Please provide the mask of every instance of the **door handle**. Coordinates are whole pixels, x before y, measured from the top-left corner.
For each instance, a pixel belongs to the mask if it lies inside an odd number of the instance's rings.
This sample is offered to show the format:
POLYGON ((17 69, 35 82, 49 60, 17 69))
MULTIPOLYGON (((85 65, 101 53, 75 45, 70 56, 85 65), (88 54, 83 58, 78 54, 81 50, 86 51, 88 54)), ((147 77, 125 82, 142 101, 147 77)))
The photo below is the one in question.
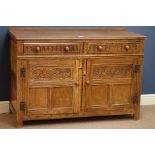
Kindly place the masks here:
POLYGON ((78 67, 78 69, 83 69, 83 67, 78 67))
POLYGON ((89 83, 90 85, 90 81, 86 81, 87 86, 89 83))
POLYGON ((79 81, 75 81, 74 83, 77 87, 79 85, 79 81))

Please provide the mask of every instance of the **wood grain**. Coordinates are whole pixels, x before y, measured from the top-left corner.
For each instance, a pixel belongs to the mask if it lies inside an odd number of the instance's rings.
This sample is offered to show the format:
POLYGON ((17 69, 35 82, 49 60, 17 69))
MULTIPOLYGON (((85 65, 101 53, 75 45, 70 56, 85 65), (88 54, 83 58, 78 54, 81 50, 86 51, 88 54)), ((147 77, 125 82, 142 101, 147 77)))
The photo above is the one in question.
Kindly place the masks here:
POLYGON ((91 28, 93 29, 87 28, 62 28, 64 29, 58 28, 35 28, 35 31, 34 28, 13 28, 10 31, 10 35, 11 33, 12 37, 18 40, 27 40, 31 39, 35 40, 39 40, 46 39, 44 40, 53 39, 63 39, 61 38, 70 39, 90 39, 94 38, 95 39, 101 39, 116 38, 114 39, 126 38, 130 39, 135 38, 145 38, 145 36, 141 35, 131 32, 129 32, 125 29, 116 28, 111 29, 107 28, 91 28))
POLYGON ((140 99, 143 61, 144 53, 144 44, 145 36, 129 32, 125 29, 73 29, 51 29, 29 28, 14 28, 10 30, 11 40, 11 59, 11 88, 10 111, 16 115, 17 127, 23 127, 23 121, 43 119, 53 119, 75 117, 88 117, 95 116, 118 115, 132 115, 135 119, 139 119, 140 109, 140 99), (25 68, 25 74, 21 77, 21 68, 25 68), (24 102, 26 106, 24 109, 19 105, 24 102), (138 64, 139 69, 135 69, 138 64))

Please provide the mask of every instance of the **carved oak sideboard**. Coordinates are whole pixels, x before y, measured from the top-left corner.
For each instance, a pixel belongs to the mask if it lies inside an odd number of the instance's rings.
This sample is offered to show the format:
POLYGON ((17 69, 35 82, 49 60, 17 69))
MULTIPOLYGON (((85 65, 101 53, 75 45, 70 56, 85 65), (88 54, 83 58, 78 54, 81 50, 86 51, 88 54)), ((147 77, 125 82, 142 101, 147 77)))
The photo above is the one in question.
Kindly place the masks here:
POLYGON ((80 117, 104 116, 111 115, 130 115, 139 120, 141 85, 144 49, 144 44, 145 36, 133 33, 121 28, 113 29, 108 29, 98 28, 90 29, 82 28, 84 29, 66 28, 62 29, 58 28, 14 28, 10 29, 11 43, 11 92, 10 111, 16 115, 17 127, 23 127, 23 121, 34 120, 53 119, 80 117))

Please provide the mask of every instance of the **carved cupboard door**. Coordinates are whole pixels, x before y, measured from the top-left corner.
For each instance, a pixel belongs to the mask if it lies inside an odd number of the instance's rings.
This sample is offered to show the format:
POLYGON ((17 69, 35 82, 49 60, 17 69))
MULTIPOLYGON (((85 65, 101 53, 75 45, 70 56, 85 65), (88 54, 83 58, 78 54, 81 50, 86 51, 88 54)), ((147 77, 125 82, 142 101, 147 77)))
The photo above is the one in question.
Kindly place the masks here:
POLYGON ((86 68, 85 88, 84 112, 98 111, 102 112, 104 110, 114 110, 119 109, 124 110, 128 110, 133 108, 133 97, 135 93, 134 91, 134 87, 136 87, 136 73, 135 69, 136 63, 136 59, 131 58, 127 58, 107 57, 102 57, 104 58, 89 59, 87 60, 85 70, 86 68))
POLYGON ((56 114, 75 113, 79 112, 80 101, 81 99, 80 93, 81 81, 79 81, 79 67, 80 63, 79 60, 74 60, 60 59, 59 57, 59 60, 55 59, 40 60, 38 59, 28 60, 26 66, 26 84, 25 88, 27 93, 26 94, 25 98, 27 105, 27 113, 30 114, 56 114))

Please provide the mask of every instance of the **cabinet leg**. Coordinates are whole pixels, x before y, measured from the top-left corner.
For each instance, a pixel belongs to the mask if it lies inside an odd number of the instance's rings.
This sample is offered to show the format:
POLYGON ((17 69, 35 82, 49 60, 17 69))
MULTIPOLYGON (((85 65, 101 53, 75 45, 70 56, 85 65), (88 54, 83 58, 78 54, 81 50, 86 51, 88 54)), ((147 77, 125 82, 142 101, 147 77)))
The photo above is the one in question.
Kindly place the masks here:
POLYGON ((12 114, 13 114, 13 113, 10 107, 9 109, 9 113, 12 114))
POLYGON ((134 120, 139 120, 140 118, 140 105, 136 105, 135 107, 135 111, 133 116, 134 120))
POLYGON ((22 128, 23 126, 23 120, 21 116, 17 114, 16 123, 16 128, 22 128))
POLYGON ((134 120, 139 120, 140 119, 140 115, 139 112, 136 112, 133 116, 134 120))
POLYGON ((13 112, 11 104, 9 104, 9 113, 12 114, 13 114, 13 112))
POLYGON ((22 128, 23 126, 23 121, 21 120, 20 122, 19 119, 16 123, 16 128, 22 128))

